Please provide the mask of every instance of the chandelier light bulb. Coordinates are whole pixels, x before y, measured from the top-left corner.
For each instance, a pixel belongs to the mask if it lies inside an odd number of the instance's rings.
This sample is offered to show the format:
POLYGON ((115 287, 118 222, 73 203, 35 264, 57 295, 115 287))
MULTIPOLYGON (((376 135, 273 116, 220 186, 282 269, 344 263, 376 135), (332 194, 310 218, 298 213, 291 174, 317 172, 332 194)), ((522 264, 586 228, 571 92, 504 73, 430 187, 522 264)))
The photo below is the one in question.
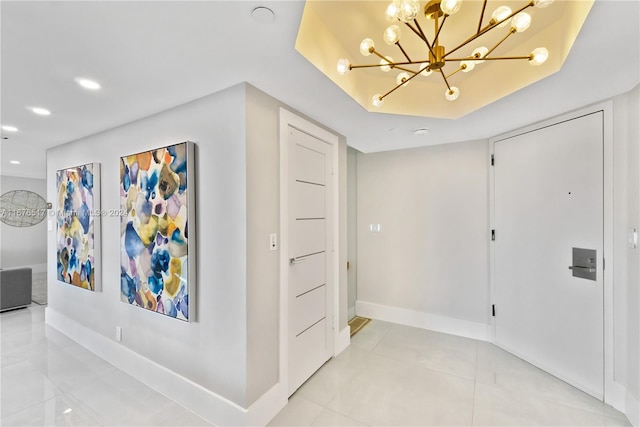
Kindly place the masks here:
POLYGON ((545 8, 552 4, 555 0, 534 0, 534 6, 540 8, 545 8))
POLYGON ((384 41, 389 45, 393 45, 397 43, 399 41, 401 33, 400 28, 396 25, 389 25, 384 32, 383 37, 384 41))
POLYGON ((512 17, 511 23, 511 28, 515 29, 515 31, 519 32, 523 32, 528 29, 531 23, 531 16, 525 12, 521 12, 512 17))
POLYGON ((372 96, 371 102, 374 107, 380 107, 384 102, 384 101, 381 97, 381 93, 380 95, 379 93, 372 96))
POLYGON ((461 61, 461 66, 463 66, 462 71, 465 72, 470 72, 475 66, 475 61, 461 61))
POLYGON ((420 8, 419 1, 417 0, 401 0, 400 4, 399 15, 400 20, 406 23, 412 22, 417 16, 419 12, 420 8))
POLYGON ((428 68, 429 67, 429 63, 424 63, 420 65, 420 72, 422 76, 428 77, 432 72, 433 71, 428 68))
MULTIPOLYGON (((497 23, 505 19, 512 14, 512 11, 509 7, 505 6, 501 6, 497 8, 496 9, 492 15, 492 22, 497 23)), ((498 27, 503 27, 507 25, 509 21, 510 20, 505 20, 505 21, 499 24, 498 27)))
POLYGON ((460 93, 459 89, 455 86, 451 86, 451 88, 446 90, 445 93, 445 98, 450 101, 453 101, 457 99, 460 93))
POLYGON ((459 11, 461 7, 462 3, 462 0, 442 0, 440 4, 440 8, 442 12, 448 15, 452 15, 459 11))
POLYGON ((397 76, 396 81, 397 85, 401 85, 401 83, 403 87, 407 86, 409 83, 409 74, 406 72, 402 72, 397 76))
POLYGON ((375 48, 375 44, 373 40, 369 38, 366 38, 361 42, 360 47, 360 51, 362 55, 367 56, 371 55, 371 54, 375 48))
POLYGON ((398 20, 399 19, 400 1, 398 0, 393 0, 388 6, 385 12, 385 18, 387 22, 394 22, 398 20))
POLYGON ((387 72, 391 70, 391 66, 387 64, 389 64, 393 62, 393 58, 388 56, 387 55, 386 59, 381 59, 380 64, 383 65, 379 68, 384 72, 387 72))
POLYGON ((346 58, 342 58, 338 60, 337 65, 337 72, 341 75, 346 75, 350 70, 350 65, 351 67, 350 61, 346 58))
MULTIPOLYGON (((473 57, 482 58, 489 52, 488 48, 484 46, 482 46, 473 50, 472 55, 473 57)), ((479 59, 474 61, 476 65, 477 64, 480 64, 486 61, 479 59)))
POLYGON ((549 53, 547 49, 543 47, 542 47, 534 49, 531 53, 529 63, 533 66, 538 66, 544 63, 548 59, 549 53))

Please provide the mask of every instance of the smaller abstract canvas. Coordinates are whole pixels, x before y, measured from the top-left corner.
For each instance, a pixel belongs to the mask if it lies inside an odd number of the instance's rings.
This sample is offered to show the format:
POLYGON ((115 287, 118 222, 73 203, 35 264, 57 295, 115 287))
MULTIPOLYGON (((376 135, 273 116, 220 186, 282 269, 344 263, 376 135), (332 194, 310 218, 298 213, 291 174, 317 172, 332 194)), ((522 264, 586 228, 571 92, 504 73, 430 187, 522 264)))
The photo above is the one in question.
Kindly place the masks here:
POLYGON ((56 172, 57 206, 56 218, 57 222, 57 269, 56 276, 57 280, 82 288, 93 291, 100 290, 100 165, 95 163, 60 170, 56 172))
POLYGON ((192 234, 195 213, 193 190, 193 143, 184 142, 165 147, 122 157, 120 162, 121 260, 120 280, 122 301, 167 316, 185 321, 193 320, 193 311, 195 284, 195 240, 192 234))

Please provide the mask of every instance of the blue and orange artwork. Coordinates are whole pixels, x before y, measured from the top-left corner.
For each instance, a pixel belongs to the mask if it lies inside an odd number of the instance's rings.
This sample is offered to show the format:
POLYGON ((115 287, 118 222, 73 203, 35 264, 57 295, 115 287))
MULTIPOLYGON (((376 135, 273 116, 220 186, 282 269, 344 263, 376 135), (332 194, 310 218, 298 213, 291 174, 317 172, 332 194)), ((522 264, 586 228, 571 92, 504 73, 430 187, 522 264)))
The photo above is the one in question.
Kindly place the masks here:
POLYGON ((187 182, 187 142, 123 157, 120 163, 121 233, 121 273, 120 280, 122 301, 165 315, 187 321, 189 320, 189 297, 188 208, 189 182, 187 182))
POLYGON ((58 207, 57 215, 57 280, 90 290, 96 291, 96 232, 100 231, 96 224, 95 210, 100 203, 96 193, 93 163, 57 171, 56 175, 58 207))

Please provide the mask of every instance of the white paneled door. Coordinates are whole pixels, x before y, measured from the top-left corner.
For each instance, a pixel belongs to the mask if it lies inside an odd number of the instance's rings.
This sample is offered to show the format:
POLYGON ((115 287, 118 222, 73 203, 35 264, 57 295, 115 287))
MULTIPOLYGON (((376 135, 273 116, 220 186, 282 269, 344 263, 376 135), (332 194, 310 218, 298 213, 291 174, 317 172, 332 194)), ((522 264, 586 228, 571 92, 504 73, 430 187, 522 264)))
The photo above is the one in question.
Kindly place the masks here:
POLYGON ((289 293, 288 297, 289 317, 289 354, 288 358, 289 396, 331 357, 331 333, 332 329, 331 306, 331 289, 327 284, 331 276, 327 263, 329 257, 331 230, 331 148, 327 143, 289 126, 289 176, 288 180, 289 208, 289 262, 288 273, 289 293))
POLYGON ((602 400, 604 392, 603 246, 603 112, 596 112, 495 142, 494 191, 494 288, 496 344, 602 400), (577 260, 573 260, 573 248, 596 251, 577 260), (573 275, 582 276, 592 273, 593 280, 573 275))

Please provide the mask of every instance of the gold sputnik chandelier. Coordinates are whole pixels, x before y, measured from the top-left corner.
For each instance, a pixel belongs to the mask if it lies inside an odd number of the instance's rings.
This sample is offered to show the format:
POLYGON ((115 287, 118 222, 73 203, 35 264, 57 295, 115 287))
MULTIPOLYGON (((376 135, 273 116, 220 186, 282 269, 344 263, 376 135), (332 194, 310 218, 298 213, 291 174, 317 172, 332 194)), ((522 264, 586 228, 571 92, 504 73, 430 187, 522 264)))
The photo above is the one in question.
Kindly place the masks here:
POLYGON ((446 86, 445 98, 450 101, 457 100, 461 90, 449 83, 450 78, 459 72, 470 72, 478 65, 488 60, 528 60, 530 65, 539 66, 547 60, 549 53, 546 48, 540 47, 523 56, 493 56, 494 51, 513 34, 523 32, 528 29, 531 23, 531 16, 524 11, 530 7, 545 8, 555 0, 533 0, 514 12, 508 6, 500 6, 493 13, 488 23, 483 27, 484 16, 488 0, 483 1, 477 27, 470 29, 470 36, 460 44, 447 51, 439 39, 447 20, 461 8, 463 0, 430 0, 423 9, 426 18, 434 21, 434 32, 432 38, 428 38, 417 19, 421 10, 419 0, 393 0, 386 9, 385 15, 386 21, 392 23, 384 30, 383 39, 387 45, 396 45, 405 59, 396 62, 391 56, 382 55, 376 48, 372 38, 365 38, 360 45, 360 52, 366 57, 374 55, 381 59, 377 64, 355 65, 345 58, 338 59, 337 72, 343 76, 353 69, 366 68, 378 68, 384 72, 399 70, 394 87, 384 94, 376 93, 371 99, 372 106, 378 107, 382 105, 386 97, 401 87, 407 86, 411 80, 420 76, 426 77, 435 72, 440 74, 446 86), (505 36, 491 48, 480 45, 473 50, 469 56, 454 56, 454 54, 496 28, 502 28, 509 26, 505 36), (421 52, 423 57, 419 59, 412 59, 400 43, 402 23, 406 26, 412 33, 425 43, 426 49, 421 52), (448 63, 457 63, 457 68, 448 74, 443 70, 448 63))

